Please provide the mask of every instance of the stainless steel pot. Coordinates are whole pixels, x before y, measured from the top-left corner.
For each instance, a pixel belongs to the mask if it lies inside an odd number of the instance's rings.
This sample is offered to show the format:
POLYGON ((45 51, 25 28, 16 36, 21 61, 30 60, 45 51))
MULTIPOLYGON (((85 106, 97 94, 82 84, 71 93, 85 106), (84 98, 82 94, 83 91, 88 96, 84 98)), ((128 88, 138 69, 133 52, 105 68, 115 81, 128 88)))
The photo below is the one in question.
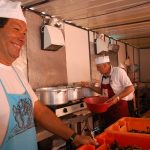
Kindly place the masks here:
POLYGON ((95 92, 89 88, 82 88, 83 93, 83 97, 88 97, 97 96, 101 95, 99 93, 95 92))
POLYGON ((93 96, 93 91, 89 88, 82 88, 83 93, 83 97, 89 97, 93 96))
POLYGON ((68 89, 68 99, 69 101, 76 100, 83 98, 82 88, 80 87, 70 87, 66 88, 68 89))
POLYGON ((41 101, 46 105, 58 105, 68 103, 67 90, 66 88, 60 88, 52 87, 49 87, 45 88, 41 88, 36 90, 36 92, 37 92, 39 96, 41 101))

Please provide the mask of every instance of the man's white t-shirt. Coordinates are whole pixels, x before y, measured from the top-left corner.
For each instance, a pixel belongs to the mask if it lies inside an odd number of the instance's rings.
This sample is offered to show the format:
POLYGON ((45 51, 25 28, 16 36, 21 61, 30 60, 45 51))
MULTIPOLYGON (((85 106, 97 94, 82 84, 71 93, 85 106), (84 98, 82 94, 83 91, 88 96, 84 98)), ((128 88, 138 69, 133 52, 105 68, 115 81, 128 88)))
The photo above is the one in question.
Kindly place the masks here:
MULTIPOLYGON (((34 102, 38 99, 28 82, 26 78, 22 72, 16 68, 14 69, 12 66, 6 66, 2 64, 0 64, 0 79, 5 87, 7 93, 16 94, 21 94, 25 92, 25 88, 24 87, 25 86, 31 98, 33 106, 34 106, 34 102), (20 79, 23 81, 24 86, 22 84, 20 80, 20 79), (19 80, 18 76, 17 75, 18 74, 20 78, 19 80)), ((6 133, 9 119, 9 105, 7 101, 7 98, 5 94, 4 89, 2 86, 2 84, 0 84, 0 145, 1 145, 4 138, 5 134, 6 133)))
MULTIPOLYGON (((115 94, 119 94, 120 93, 127 87, 133 85, 126 72, 122 68, 118 67, 111 67, 110 77, 111 75, 111 77, 109 82, 109 78, 103 78, 103 82, 104 84, 108 84, 110 82, 110 86, 111 86, 115 94)), ((121 99, 124 100, 128 101, 133 99, 134 95, 133 91, 132 93, 131 93, 127 96, 121 99)), ((101 78, 100 81, 102 80, 101 78)))

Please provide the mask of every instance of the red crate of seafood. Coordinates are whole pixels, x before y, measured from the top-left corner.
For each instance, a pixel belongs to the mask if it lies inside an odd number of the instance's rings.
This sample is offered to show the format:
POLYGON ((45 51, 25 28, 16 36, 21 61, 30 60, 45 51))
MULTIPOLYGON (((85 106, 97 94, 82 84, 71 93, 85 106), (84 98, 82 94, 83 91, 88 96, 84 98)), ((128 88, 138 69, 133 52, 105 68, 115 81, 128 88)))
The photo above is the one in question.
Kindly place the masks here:
POLYGON ((149 150, 150 148, 150 138, 147 136, 143 136, 145 135, 140 136, 139 134, 131 134, 115 133, 107 132, 103 132, 103 133, 97 136, 96 137, 97 141, 99 144, 99 146, 88 145, 84 145, 77 149, 78 150, 116 150, 121 149, 121 150, 125 149, 132 150, 134 149, 139 150, 149 150))
POLYGON ((120 119, 113 124, 109 126, 109 127, 104 130, 107 132, 111 132, 115 133, 117 132, 129 134, 140 134, 140 135, 144 134, 145 136, 149 136, 150 139, 150 119, 146 118, 140 118, 128 117, 124 117, 120 119))

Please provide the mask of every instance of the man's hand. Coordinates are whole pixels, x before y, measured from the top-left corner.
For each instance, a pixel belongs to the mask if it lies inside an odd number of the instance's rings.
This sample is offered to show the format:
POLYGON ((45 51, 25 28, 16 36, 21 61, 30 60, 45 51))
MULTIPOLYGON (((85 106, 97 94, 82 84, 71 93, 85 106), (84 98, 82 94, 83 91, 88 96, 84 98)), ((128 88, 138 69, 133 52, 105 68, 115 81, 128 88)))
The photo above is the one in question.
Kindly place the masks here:
POLYGON ((88 144, 96 145, 97 144, 95 140, 89 136, 79 135, 77 135, 74 140, 73 143, 77 146, 88 144))
POLYGON ((111 103, 111 106, 115 104, 119 101, 119 97, 115 95, 116 96, 111 97, 113 98, 108 99, 106 103, 111 103))

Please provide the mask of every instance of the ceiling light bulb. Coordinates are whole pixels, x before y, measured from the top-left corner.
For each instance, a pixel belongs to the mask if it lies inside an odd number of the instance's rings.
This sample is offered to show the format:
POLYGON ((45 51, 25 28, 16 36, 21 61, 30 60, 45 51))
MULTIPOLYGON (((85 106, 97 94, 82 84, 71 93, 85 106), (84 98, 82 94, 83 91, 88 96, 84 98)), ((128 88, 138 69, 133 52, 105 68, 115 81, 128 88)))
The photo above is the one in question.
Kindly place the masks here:
POLYGON ((57 16, 53 15, 50 17, 54 18, 57 16))
POLYGON ((42 14, 46 14, 46 12, 41 12, 42 14))
POLYGON ((65 22, 69 23, 73 23, 72 22, 71 20, 65 20, 65 22))
POLYGON ((45 16, 45 19, 50 19, 50 16, 45 16))
POLYGON ((35 10, 35 8, 33 7, 28 8, 31 10, 35 10))

